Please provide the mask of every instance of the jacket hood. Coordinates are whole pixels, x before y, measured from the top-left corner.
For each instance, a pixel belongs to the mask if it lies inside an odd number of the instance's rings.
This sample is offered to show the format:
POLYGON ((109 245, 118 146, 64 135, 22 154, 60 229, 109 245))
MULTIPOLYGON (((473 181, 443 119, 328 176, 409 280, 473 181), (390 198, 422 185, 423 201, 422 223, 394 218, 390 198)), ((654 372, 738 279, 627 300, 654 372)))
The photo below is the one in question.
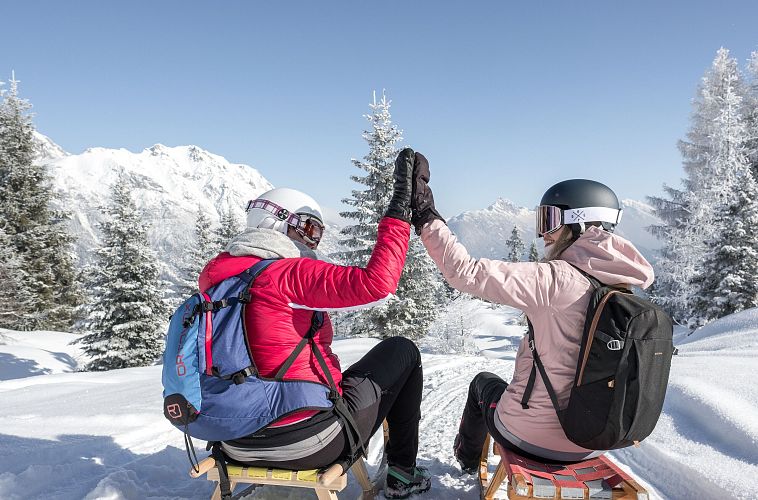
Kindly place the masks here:
POLYGON ((606 231, 594 226, 589 226, 583 234, 568 248, 561 255, 561 259, 566 261, 591 275, 603 283, 610 285, 623 283, 646 288, 652 284, 654 277, 653 268, 631 242, 618 235, 606 231))

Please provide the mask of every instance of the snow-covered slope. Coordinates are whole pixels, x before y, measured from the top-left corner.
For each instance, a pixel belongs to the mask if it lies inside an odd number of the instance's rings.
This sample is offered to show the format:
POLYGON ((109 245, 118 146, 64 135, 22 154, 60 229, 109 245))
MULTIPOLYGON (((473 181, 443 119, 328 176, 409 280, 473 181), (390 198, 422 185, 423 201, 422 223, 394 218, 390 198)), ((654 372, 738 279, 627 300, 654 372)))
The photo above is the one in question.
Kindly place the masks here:
POLYGON ((18 332, 0 329, 0 381, 23 378, 32 376, 76 371, 82 360, 82 353, 79 347, 70 343, 79 336, 72 334, 46 331, 24 332, 18 332))
MULTIPOLYGON (((532 240, 536 242, 541 253, 543 240, 535 238, 534 229, 535 212, 531 209, 517 206, 508 200, 501 198, 485 209, 465 212, 450 219, 447 223, 473 256, 502 259, 507 253, 505 243, 510 237, 514 225, 519 229, 521 238, 528 250, 532 240)), ((652 206, 635 200, 626 199, 621 201, 624 211, 622 220, 617 229, 617 233, 632 241, 643 254, 651 261, 655 261, 655 253, 660 247, 660 243, 644 229, 648 226, 660 223, 659 219, 654 215, 652 206)))
MULTIPOLYGON (((0 380, 0 490, 0 499, 189 498, 208 498, 211 486, 205 480, 189 480, 181 433, 169 425, 161 413, 160 366, 93 373, 59 373, 72 368, 59 365, 56 357, 44 354, 68 352, 64 345, 72 336, 68 334, 45 333, 33 341, 35 333, 1 332, 0 353, 8 363, 21 358, 35 361, 36 368, 22 376, 0 380), (22 355, 17 349, 23 345, 27 349, 22 355)), ((664 412, 654 433, 638 447, 614 451, 611 457, 632 472, 648 487, 652 498, 681 499, 758 499, 758 386, 755 382, 758 353, 758 308, 722 319, 678 341, 680 352, 674 359, 664 412)), ((512 376, 515 349, 524 330, 510 324, 516 317, 508 309, 469 304, 477 339, 487 357, 423 353, 424 379, 419 464, 429 467, 435 481, 430 494, 419 497, 432 500, 479 499, 476 477, 460 474, 451 451, 469 381, 479 370, 493 371, 507 380, 512 376)), ((374 338, 336 341, 334 347, 346 368, 376 343, 374 338)), ((268 487, 258 489, 243 498, 311 498, 311 492, 268 487)), ((375 470, 380 457, 378 435, 369 450, 370 470, 375 470)), ((339 498, 356 498, 360 490, 352 477, 339 498)))

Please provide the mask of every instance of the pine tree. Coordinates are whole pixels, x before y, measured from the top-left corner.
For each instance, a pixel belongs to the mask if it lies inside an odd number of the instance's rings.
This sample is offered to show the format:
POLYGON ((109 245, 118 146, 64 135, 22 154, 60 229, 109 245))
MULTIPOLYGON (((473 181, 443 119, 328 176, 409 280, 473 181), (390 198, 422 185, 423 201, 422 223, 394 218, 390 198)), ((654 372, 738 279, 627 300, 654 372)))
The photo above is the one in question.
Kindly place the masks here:
POLYGON ((758 307, 758 184, 754 179, 746 163, 742 174, 737 180, 737 184, 731 192, 731 196, 716 215, 715 222, 721 230, 708 243, 709 250, 694 281, 701 291, 694 302, 694 307, 699 313, 694 319, 692 326, 697 326, 718 318, 749 308, 758 307))
POLYGON ((529 256, 528 258, 529 262, 538 262, 539 260, 539 255, 537 247, 535 242, 533 241, 530 248, 529 252, 529 256))
POLYGON ((102 210, 109 218, 99 225, 103 238, 103 244, 97 251, 97 265, 87 268, 88 290, 90 294, 88 307, 89 313, 83 328, 89 332, 77 341, 85 346, 83 351, 93 359, 86 365, 85 370, 105 370, 150 365, 157 359, 161 351, 168 310, 164 302, 156 256, 149 246, 147 233, 148 227, 137 210, 127 180, 122 174, 111 189, 111 204, 102 210))
POLYGON ((35 147, 30 110, 31 106, 28 101, 19 97, 17 80, 13 76, 9 91, 4 94, 0 108, 0 215, 4 223, 4 230, 10 241, 26 274, 28 287, 34 298, 34 307, 32 313, 25 316, 27 321, 19 326, 24 329, 65 329, 71 326, 73 319, 73 312, 80 303, 80 295, 76 279, 72 246, 73 240, 66 228, 70 216, 66 211, 52 209, 52 205, 58 198, 52 188, 52 180, 45 167, 36 164, 34 160, 35 147))
POLYGON ((710 69, 703 78, 694 101, 690 127, 686 140, 680 141, 679 146, 686 175, 681 190, 666 187, 667 198, 651 198, 658 215, 665 223, 651 230, 663 241, 658 273, 658 283, 653 298, 669 311, 677 321, 684 322, 701 315, 695 303, 703 293, 701 286, 707 281, 697 277, 702 271, 702 263, 708 251, 707 242, 713 241, 719 231, 717 217, 724 208, 725 186, 730 184, 744 160, 744 149, 746 140, 743 103, 745 92, 736 60, 729 57, 729 51, 723 48, 718 51, 710 69))
POLYGON ((218 246, 214 237, 210 219, 207 214, 198 208, 195 224, 194 233, 195 239, 193 244, 187 253, 187 257, 181 268, 182 274, 179 289, 179 295, 182 300, 187 296, 197 291, 199 274, 207 263, 215 254, 218 246))
POLYGON ((648 197, 648 201, 654 208, 656 214, 664 223, 651 226, 647 229, 663 243, 656 271, 656 278, 649 292, 651 300, 663 307, 678 323, 683 324, 687 322, 690 309, 691 296, 687 293, 698 264, 697 253, 692 251, 696 244, 691 241, 697 235, 687 227, 690 219, 689 199, 684 191, 664 185, 664 190, 669 197, 648 197))
MULTIPOLYGON (((362 134, 369 147, 369 153, 361 160, 352 159, 354 166, 364 171, 364 175, 352 175, 351 179, 365 188, 351 191, 352 197, 341 200, 351 209, 340 213, 341 216, 356 223, 342 229, 342 246, 347 249, 333 256, 348 265, 366 266, 376 241, 379 220, 383 217, 392 194, 394 163, 400 150, 398 146, 402 139, 402 132, 392 123, 390 111, 391 103, 383 92, 381 99, 377 102, 376 93, 370 106, 371 113, 364 116, 372 126, 362 134)), ((415 236, 410 242, 403 273, 396 294, 383 304, 370 309, 353 313, 340 319, 339 323, 346 326, 350 335, 376 335, 384 337, 399 335, 417 339, 425 335, 440 308, 444 293, 440 277, 419 239, 415 236)))
POLYGON ((755 139, 749 132, 749 113, 746 104, 750 99, 742 92, 736 61, 732 60, 728 74, 732 76, 732 80, 728 81, 724 92, 719 95, 721 105, 714 119, 715 126, 711 133, 711 139, 717 146, 712 149, 708 162, 709 169, 714 178, 706 186, 708 190, 701 188, 698 194, 699 200, 707 196, 712 202, 712 213, 709 220, 713 228, 705 244, 704 258, 698 267, 692 282, 699 292, 694 297, 690 322, 691 326, 699 326, 713 319, 758 305, 758 184, 754 178, 750 163, 751 149, 755 139))
POLYGON ((521 261, 525 248, 525 246, 519 235, 518 227, 514 226, 510 238, 506 242, 506 246, 508 250, 507 260, 511 262, 517 262, 521 261))
POLYGON ((445 301, 445 292, 441 276, 434 263, 429 257, 420 239, 414 235, 411 239, 403 272, 400 279, 396 295, 383 304, 361 312, 364 317, 362 322, 356 323, 370 330, 358 330, 355 334, 371 333, 385 338, 400 335, 415 340, 423 338, 441 310, 445 301))
POLYGON ((350 179, 366 188, 351 190, 352 198, 346 198, 341 201, 353 209, 340 212, 341 217, 357 222, 353 225, 344 227, 340 233, 345 236, 340 243, 348 250, 337 253, 336 257, 349 265, 366 266, 376 240, 379 221, 382 217, 392 195, 394 162, 400 150, 397 145, 402 141, 402 131, 392 124, 390 110, 391 103, 383 92, 381 99, 377 104, 375 92, 373 102, 369 106, 372 114, 364 115, 371 125, 371 130, 364 131, 362 137, 369 145, 369 152, 362 160, 352 159, 353 165, 366 172, 364 176, 350 175, 350 179))
POLYGON ((10 238, 0 226, 0 290, 3 290, 4 300, 7 306, 0 309, 0 327, 17 330, 21 330, 29 323, 29 319, 35 315, 34 298, 32 291, 28 287, 29 278, 10 238))
POLYGON ((215 230, 216 244, 216 250, 221 251, 225 248, 229 241, 240 233, 243 228, 242 224, 237 216, 230 203, 228 203, 226 210, 221 213, 220 226, 215 230))

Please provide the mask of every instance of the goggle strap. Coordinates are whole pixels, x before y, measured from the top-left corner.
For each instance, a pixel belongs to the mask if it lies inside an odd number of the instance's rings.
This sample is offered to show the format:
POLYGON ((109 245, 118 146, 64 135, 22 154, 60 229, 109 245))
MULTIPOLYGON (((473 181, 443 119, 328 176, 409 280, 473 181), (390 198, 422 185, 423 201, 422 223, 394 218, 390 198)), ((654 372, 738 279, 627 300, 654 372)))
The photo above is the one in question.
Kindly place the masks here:
POLYGON ((324 227, 317 217, 310 215, 292 213, 277 204, 265 199, 258 199, 254 200, 250 200, 246 208, 246 212, 252 209, 256 208, 265 210, 294 228, 304 237, 313 242, 317 242, 305 232, 310 221, 315 220, 320 224, 322 232, 324 227), (305 215, 305 220, 302 216, 305 215))
POLYGON ((249 200, 246 210, 246 212, 255 208, 262 209, 270 213, 279 219, 296 228, 300 228, 304 223, 299 215, 295 213, 292 213, 276 204, 268 200, 262 199, 249 200))

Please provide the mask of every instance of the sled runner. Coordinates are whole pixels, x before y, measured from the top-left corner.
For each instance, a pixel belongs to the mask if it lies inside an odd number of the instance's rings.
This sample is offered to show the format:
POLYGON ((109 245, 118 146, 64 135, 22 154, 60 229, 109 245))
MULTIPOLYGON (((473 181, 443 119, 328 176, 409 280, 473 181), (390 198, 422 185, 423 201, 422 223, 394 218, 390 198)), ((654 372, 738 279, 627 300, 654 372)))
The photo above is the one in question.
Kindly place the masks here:
MULTIPOLYGON (((319 500, 338 500, 336 493, 343 490, 347 485, 347 472, 339 462, 323 469, 303 470, 298 471, 294 470, 258 467, 250 467, 226 463, 226 470, 232 493, 238 484, 263 485, 274 485, 313 489, 319 500)), ((383 453, 382 460, 377 476, 372 480, 369 475, 364 458, 360 457, 354 462, 350 468, 362 488, 361 500, 370 500, 376 497, 381 486, 378 479, 386 468, 386 453, 383 453)), ((206 475, 206 480, 218 482, 210 500, 221 500, 220 471, 214 458, 210 456, 201 461, 198 466, 198 470, 191 469, 189 473, 191 477, 196 478, 206 475)), ((385 420, 383 426, 384 442, 385 446, 388 439, 388 428, 385 420)))
POLYGON ((491 478, 488 473, 488 461, 490 438, 488 434, 480 459, 479 476, 482 500, 491 500, 495 498, 504 479, 508 480, 506 497, 501 497, 512 500, 546 498, 555 499, 603 499, 648 500, 648 493, 637 482, 606 457, 602 456, 571 464, 553 464, 529 460, 493 442, 493 453, 500 456, 500 462, 491 478))

